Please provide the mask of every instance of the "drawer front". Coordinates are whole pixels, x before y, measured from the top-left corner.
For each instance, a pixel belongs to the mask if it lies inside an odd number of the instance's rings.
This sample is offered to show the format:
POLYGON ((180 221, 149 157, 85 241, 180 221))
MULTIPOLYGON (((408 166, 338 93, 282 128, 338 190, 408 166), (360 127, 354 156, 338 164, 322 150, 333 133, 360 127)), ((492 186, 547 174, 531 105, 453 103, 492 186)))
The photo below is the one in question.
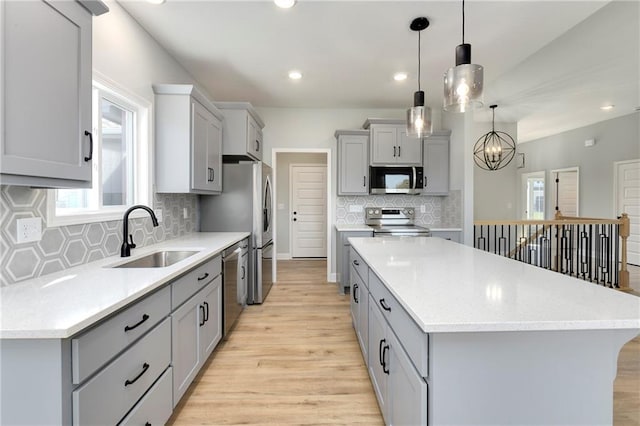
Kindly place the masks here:
POLYGON ((76 338, 72 338, 72 378, 74 384, 79 384, 91 375, 99 368, 153 327, 164 318, 170 314, 170 287, 166 287, 145 298, 94 328, 76 338))
POLYGON ((358 274, 362 280, 364 285, 368 287, 368 266, 363 260, 359 254, 352 248, 350 250, 350 263, 353 268, 358 274))
POLYGON ((159 425, 164 425, 170 417, 172 413, 172 369, 170 366, 162 375, 149 391, 123 420, 119 426, 144 426, 149 424, 154 426, 159 425))
POLYGON ((221 263, 221 255, 216 257, 197 267, 175 281, 171 284, 172 292, 171 307, 172 311, 182 304, 221 273, 222 264, 221 263))
POLYGON ((171 358, 171 321, 169 317, 165 320, 85 384, 72 393, 73 407, 73 425, 97 425, 116 424, 135 404, 169 365, 171 358))
POLYGON ((380 310, 420 374, 424 377, 428 377, 428 334, 422 332, 418 326, 376 275, 372 271, 369 274, 369 290, 372 298, 376 305, 380 310))

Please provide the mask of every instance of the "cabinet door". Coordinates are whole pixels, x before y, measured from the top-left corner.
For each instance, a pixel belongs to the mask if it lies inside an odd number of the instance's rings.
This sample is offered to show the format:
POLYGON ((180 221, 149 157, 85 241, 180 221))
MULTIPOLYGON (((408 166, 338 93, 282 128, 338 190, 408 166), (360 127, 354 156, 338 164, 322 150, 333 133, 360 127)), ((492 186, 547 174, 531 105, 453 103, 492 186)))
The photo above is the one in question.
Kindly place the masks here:
POLYGON ((347 135, 339 136, 338 179, 339 183, 338 190, 338 195, 367 195, 369 191, 368 172, 368 136, 347 135))
MULTIPOLYGON (((240 285, 238 290, 239 292, 239 303, 243 305, 247 304, 248 289, 249 279, 249 265, 248 261, 249 257, 248 252, 242 255, 240 265, 240 285)), ((246 240, 244 244, 248 244, 246 240)))
POLYGON ((77 181, 77 185, 69 182, 61 184, 40 180, 30 183, 45 186, 60 186, 91 187, 91 160, 84 160, 90 157, 90 137, 84 133, 92 131, 91 104, 92 43, 91 36, 91 16, 78 2, 4 1, 0 3, 1 38, 3 43, 0 65, 1 87, 4 110, 1 118, 0 149, 0 162, 2 166, 3 182, 18 184, 21 178, 51 178, 77 181))
POLYGON ((405 128, 397 128, 398 136, 398 150, 397 162, 406 165, 414 165, 421 166, 423 161, 422 138, 413 138, 408 136, 405 128))
POLYGON ((449 142, 448 138, 429 138, 425 139, 424 150, 425 148, 424 159, 424 189, 423 194, 428 195, 448 195, 449 189, 449 142))
POLYGON ((427 425, 427 384, 418 373, 393 333, 389 331, 387 338, 389 346, 389 370, 387 420, 388 424, 395 425, 427 425))
POLYGON ((389 343, 386 337, 387 329, 387 324, 382 314, 373 299, 369 299, 368 313, 369 363, 368 369, 381 412, 388 425, 387 407, 388 403, 387 399, 388 371, 388 363, 389 355, 387 347, 389 343))
POLYGON ((178 309, 171 315, 172 319, 172 354, 173 376, 173 402, 174 408, 187 389, 199 370, 200 365, 199 334, 200 325, 204 319, 204 307, 201 302, 201 293, 199 292, 178 309))
POLYGON ((200 323, 199 333, 200 333, 199 341, 200 351, 200 368, 204 363, 222 338, 222 283, 221 276, 218 276, 200 292, 201 298, 202 313, 204 314, 204 318, 200 323))
POLYGON ((349 274, 351 279, 350 284, 350 291, 351 295, 350 302, 350 309, 354 331, 358 337, 359 320, 360 306, 360 301, 362 290, 360 287, 360 283, 354 281, 355 278, 357 278, 357 274, 352 269, 347 266, 347 271, 345 271, 345 275, 349 274))
POLYGON ((387 127, 373 127, 371 134, 371 165, 384 165, 395 164, 397 161, 397 134, 395 126, 389 126, 387 127))
POLYGON ((218 192, 222 192, 222 124, 216 117, 211 114, 209 118, 211 119, 207 124, 208 128, 207 137, 207 164, 208 174, 207 185, 207 189, 213 191, 218 192))
POLYGON ((255 159, 260 160, 262 159, 263 144, 262 137, 262 131, 259 125, 253 118, 250 114, 247 113, 247 153, 255 158, 255 159))
MULTIPOLYGON (((211 170, 208 163, 208 155, 207 151, 209 142, 210 123, 212 120, 211 113, 202 105, 198 102, 192 99, 192 138, 191 142, 192 146, 192 163, 191 167, 192 185, 192 189, 197 190, 210 190, 211 170)), ((159 171, 167 173, 168 171, 159 171)))
POLYGON ((358 337, 364 361, 367 366, 369 365, 369 325, 368 321, 369 315, 369 293, 367 287, 363 285, 359 288, 359 292, 358 296, 360 301, 359 305, 358 322, 358 337))

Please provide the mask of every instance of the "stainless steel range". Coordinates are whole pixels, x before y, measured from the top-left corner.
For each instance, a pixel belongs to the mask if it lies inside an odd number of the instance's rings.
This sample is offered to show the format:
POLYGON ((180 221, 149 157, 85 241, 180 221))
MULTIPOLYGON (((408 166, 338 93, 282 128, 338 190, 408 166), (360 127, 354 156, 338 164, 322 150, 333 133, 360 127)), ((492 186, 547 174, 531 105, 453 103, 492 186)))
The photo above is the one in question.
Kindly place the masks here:
POLYGON ((421 226, 415 225, 415 210, 413 207, 397 208, 386 208, 370 207, 365 209, 365 223, 373 229, 374 233, 374 237, 393 236, 420 236, 427 237, 431 235, 429 229, 421 226))

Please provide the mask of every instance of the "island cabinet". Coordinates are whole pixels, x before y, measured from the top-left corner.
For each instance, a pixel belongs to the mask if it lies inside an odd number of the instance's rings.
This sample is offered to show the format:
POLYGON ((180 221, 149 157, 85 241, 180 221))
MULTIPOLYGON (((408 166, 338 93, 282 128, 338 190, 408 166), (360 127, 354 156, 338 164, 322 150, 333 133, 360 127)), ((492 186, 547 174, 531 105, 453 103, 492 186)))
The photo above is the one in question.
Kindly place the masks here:
POLYGON ((222 190, 222 151, 223 117, 219 110, 194 85, 174 84, 155 84, 153 88, 155 96, 156 174, 156 191, 163 193, 219 194, 222 190))
POLYGON ((369 195, 369 132, 365 130, 337 130, 335 133, 338 149, 338 195, 369 195))
POLYGON ((458 243, 462 242, 462 229, 437 229, 431 228, 430 231, 432 237, 440 238, 458 243))
POLYGON ((263 134, 262 130, 265 126, 265 124, 251 104, 246 102, 216 102, 215 104, 220 110, 224 116, 223 149, 223 153, 225 160, 230 162, 246 160, 250 160, 261 161, 263 157, 264 146, 263 141, 263 134))
POLYGON ((100 1, 1 1, 0 6, 0 39, 3 43, 0 58, 0 91, 3 97, 3 111, 0 117, 0 184, 60 188, 91 188, 93 143, 92 135, 92 17, 107 12, 108 8, 100 1))
POLYGON ((422 139, 409 137, 406 131, 406 123, 404 120, 382 119, 367 119, 362 128, 370 130, 370 166, 398 165, 410 165, 421 166, 423 161, 423 156, 422 139))
POLYGON ((336 277, 338 285, 338 290, 340 294, 345 294, 346 290, 350 287, 350 247, 349 238, 354 237, 373 237, 373 230, 364 224, 362 225, 337 225, 336 254, 336 277))
POLYGON ((449 195, 449 171, 450 157, 449 153, 450 137, 451 131, 449 130, 435 132, 424 140, 424 186, 423 195, 444 196, 449 195))
POLYGON ((369 315, 368 309, 369 303, 368 276, 369 271, 367 266, 356 252, 351 251, 350 266, 351 299, 350 306, 352 322, 362 353, 365 364, 369 366, 369 331, 368 319, 369 315))

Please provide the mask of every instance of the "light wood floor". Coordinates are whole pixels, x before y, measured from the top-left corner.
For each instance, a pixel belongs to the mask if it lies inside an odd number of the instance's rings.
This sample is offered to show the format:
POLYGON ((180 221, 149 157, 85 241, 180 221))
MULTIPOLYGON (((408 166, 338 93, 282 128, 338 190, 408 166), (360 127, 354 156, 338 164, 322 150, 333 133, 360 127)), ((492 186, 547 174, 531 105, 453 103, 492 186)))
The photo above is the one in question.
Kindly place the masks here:
MULTIPOLYGON (((339 296, 334 285, 326 284, 326 262, 313 261, 278 261, 278 281, 263 305, 249 306, 242 314, 228 341, 219 347, 191 386, 169 421, 169 425, 217 425, 236 424, 259 425, 273 424, 284 425, 382 425, 382 420, 351 324, 348 296, 339 296)), ((617 377, 614 384, 614 425, 619 426, 640 426, 640 336, 624 346, 619 358, 617 377)), ((632 282, 640 279, 639 269, 631 272, 632 282)))

